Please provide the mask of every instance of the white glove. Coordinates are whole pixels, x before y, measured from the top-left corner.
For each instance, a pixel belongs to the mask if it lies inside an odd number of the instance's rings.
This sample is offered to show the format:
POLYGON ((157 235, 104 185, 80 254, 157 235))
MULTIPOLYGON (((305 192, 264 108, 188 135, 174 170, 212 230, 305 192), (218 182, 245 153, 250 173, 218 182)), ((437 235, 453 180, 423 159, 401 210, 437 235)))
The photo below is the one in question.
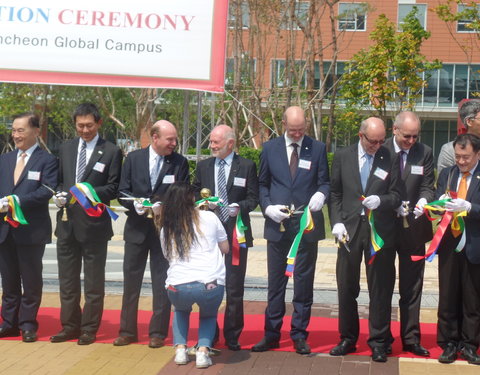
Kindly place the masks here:
POLYGON ((458 212, 465 211, 469 212, 471 208, 471 203, 463 199, 457 198, 458 199, 453 199, 449 202, 445 203, 445 207, 447 211, 452 212, 458 212))
POLYGON ((58 208, 61 208, 65 206, 67 202, 67 196, 68 194, 69 193, 61 191, 63 192, 58 192, 52 197, 53 201, 58 208))
POLYGON ((424 214, 424 206, 428 203, 426 199, 424 198, 420 198, 417 203, 415 207, 413 212, 415 216, 416 219, 424 214))
POLYGON ((143 199, 142 198, 142 202, 140 202, 136 200, 134 202, 134 206, 135 210, 138 215, 144 215, 146 211, 146 210, 142 203, 143 201, 143 199))
MULTIPOLYGON (((402 205, 399 206, 395 211, 396 211, 398 216, 404 217, 408 216, 409 212, 408 208, 403 204, 405 202, 402 202, 402 205)), ((407 200, 405 203, 409 203, 407 200)))
POLYGON ((277 223, 280 223, 281 221, 290 217, 289 214, 286 213, 280 210, 285 209, 285 205, 269 205, 265 210, 265 214, 270 218, 277 223))
POLYGON ((439 198, 438 200, 442 200, 452 198, 447 194, 442 194, 439 198))
POLYGON ((228 206, 228 213, 230 217, 236 217, 238 215, 240 208, 238 204, 237 203, 233 203, 229 205, 228 206))
POLYGON ((311 212, 316 212, 321 210, 324 204, 325 200, 325 195, 321 192, 316 192, 311 198, 309 202, 308 206, 311 212))
POLYGON ((161 210, 162 203, 160 202, 155 202, 154 204, 153 202, 152 208, 153 214, 156 216, 160 214, 161 210))
POLYGON ((374 210, 379 207, 381 201, 380 200, 379 196, 375 195, 373 195, 366 197, 362 202, 362 203, 367 209, 374 210))
POLYGON ((217 209, 218 205, 218 203, 216 202, 212 202, 208 201, 208 206, 209 210, 212 210, 213 211, 217 209))
POLYGON ((8 211, 8 204, 9 206, 8 199, 5 197, 4 197, 0 199, 0 213, 4 213, 8 211))
POLYGON ((332 230, 332 234, 340 241, 345 241, 343 240, 349 241, 349 236, 346 229, 345 225, 342 223, 339 223, 335 224, 332 230))

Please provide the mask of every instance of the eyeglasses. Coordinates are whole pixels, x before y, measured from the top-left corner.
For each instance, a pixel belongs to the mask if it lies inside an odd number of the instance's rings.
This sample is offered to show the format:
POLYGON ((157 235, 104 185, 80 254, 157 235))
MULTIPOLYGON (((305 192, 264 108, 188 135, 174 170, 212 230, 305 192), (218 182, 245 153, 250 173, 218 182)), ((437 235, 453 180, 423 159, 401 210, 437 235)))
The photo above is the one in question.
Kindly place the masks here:
POLYGON ((399 132, 402 136, 403 138, 408 139, 412 139, 416 140, 418 138, 418 134, 414 135, 412 135, 406 134, 408 135, 403 134, 400 130, 399 132))
POLYGON ((384 144, 385 140, 386 139, 378 140, 371 140, 363 133, 361 133, 366 140, 372 145, 380 145, 384 144))

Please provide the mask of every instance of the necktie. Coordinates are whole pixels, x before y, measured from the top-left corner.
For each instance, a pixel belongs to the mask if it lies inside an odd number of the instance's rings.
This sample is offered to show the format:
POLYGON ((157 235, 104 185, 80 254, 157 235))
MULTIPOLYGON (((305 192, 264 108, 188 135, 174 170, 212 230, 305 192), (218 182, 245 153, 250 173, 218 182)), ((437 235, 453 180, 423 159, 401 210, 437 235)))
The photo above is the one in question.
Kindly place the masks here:
POLYGON ((152 191, 153 191, 157 181, 159 175, 160 169, 160 165, 162 160, 162 156, 158 155, 156 157, 156 162, 153 169, 152 170, 150 175, 151 185, 152 191))
POLYGON ((77 177, 76 181, 80 183, 83 179, 85 171, 86 165, 86 142, 83 140, 81 140, 82 143, 78 161, 77 172, 77 177))
POLYGON ((227 189, 226 185, 225 166, 226 162, 222 158, 219 162, 217 181, 218 195, 222 202, 224 206, 219 206, 219 217, 222 222, 226 222, 228 219, 228 207, 227 209, 228 201, 227 189))
POLYGON ((470 174, 469 172, 464 172, 460 182, 457 194, 457 198, 466 199, 467 193, 467 179, 470 174))
POLYGON ((298 166, 298 162, 299 158, 297 150, 299 144, 293 143, 290 145, 294 148, 293 149, 290 160, 289 166, 292 179, 295 177, 297 170, 298 166))
POLYGON ((25 166, 25 159, 27 155, 25 152, 22 152, 19 159, 17 161, 14 172, 14 184, 16 185, 22 173, 25 166))
POLYGON ((405 160, 406 152, 402 150, 401 152, 400 150, 400 155, 399 159, 400 165, 400 173, 402 177, 404 171, 405 165, 405 160))
POLYGON ((371 163, 372 156, 366 153, 363 156, 365 160, 360 171, 361 181, 363 191, 365 192, 368 179, 370 173, 371 163))

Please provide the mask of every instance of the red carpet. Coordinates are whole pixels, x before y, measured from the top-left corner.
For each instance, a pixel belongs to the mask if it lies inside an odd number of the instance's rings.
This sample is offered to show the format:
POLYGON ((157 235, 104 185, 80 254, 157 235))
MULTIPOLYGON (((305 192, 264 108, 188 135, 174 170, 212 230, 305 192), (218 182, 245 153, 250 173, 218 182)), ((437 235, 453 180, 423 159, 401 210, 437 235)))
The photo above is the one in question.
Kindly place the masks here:
MULTIPOLYGON (((308 341, 313 352, 327 353, 339 340, 337 319, 329 318, 312 317, 309 328, 310 334, 308 341)), ((49 337, 61 330, 59 316, 60 308, 41 308, 38 317, 40 326, 38 333, 40 341, 48 341, 49 337)), ((240 341, 243 348, 248 349, 263 338, 264 315, 247 315, 245 319, 245 327, 240 341)), ((120 310, 105 310, 101 326, 97 336, 97 342, 110 343, 118 336, 120 310)), ((436 324, 422 324, 422 343, 431 353, 431 358, 438 358, 442 350, 436 345, 436 324)), ((139 327, 139 339, 141 344, 148 344, 148 327, 151 311, 139 311, 138 323, 139 327)), ((366 343, 368 335, 368 321, 364 319, 360 321, 361 330, 356 355, 370 355, 370 351, 366 343)), ((396 340, 393 345, 393 356, 402 357, 415 357, 408 353, 402 352, 402 347, 399 337, 399 322, 392 322, 392 333, 396 340)), ((279 351, 294 351, 288 332, 290 325, 290 317, 286 316, 284 320, 282 335, 279 351)), ((198 323, 198 313, 192 313, 190 325, 192 333, 190 339, 191 344, 196 343, 198 323)), ((172 344, 171 336, 165 341, 168 345, 172 344)), ((223 314, 220 314, 219 323, 223 323, 223 314)), ((217 348, 223 348, 220 344, 217 348)), ((17 341, 17 338, 10 338, 17 341)))

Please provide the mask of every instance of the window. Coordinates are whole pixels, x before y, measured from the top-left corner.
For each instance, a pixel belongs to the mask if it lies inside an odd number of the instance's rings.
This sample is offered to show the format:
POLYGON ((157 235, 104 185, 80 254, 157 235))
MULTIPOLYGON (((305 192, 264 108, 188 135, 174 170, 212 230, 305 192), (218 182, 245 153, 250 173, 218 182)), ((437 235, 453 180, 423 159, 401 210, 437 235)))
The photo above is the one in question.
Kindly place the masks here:
MULTIPOLYGON (((256 60, 249 58, 245 56, 241 60, 240 73, 241 77, 240 78, 242 86, 251 86, 251 73, 254 73, 256 68, 256 60)), ((225 86, 228 90, 233 88, 235 71, 234 64, 234 58, 227 58, 226 61, 225 86)))
POLYGON ((298 60, 293 64, 290 62, 288 67, 285 60, 272 60, 273 67, 272 72, 272 87, 277 87, 282 88, 291 86, 304 88, 306 84, 306 76, 304 66, 306 62, 298 60))
POLYGON ((293 15, 289 6, 290 2, 284 2, 284 6, 283 10, 281 28, 287 30, 291 30, 300 29, 300 26, 305 25, 308 19, 308 14, 310 3, 303 1, 296 1, 295 4, 294 14, 293 15))
POLYGON ((237 17, 241 17, 241 22, 242 28, 249 28, 250 21, 249 18, 249 7, 247 2, 239 0, 237 1, 230 1, 229 7, 228 24, 229 28, 237 28, 237 17))
POLYGON ((426 28, 426 13, 427 9, 425 4, 399 4, 398 13, 398 22, 399 30, 401 30, 401 26, 404 22, 405 17, 416 8, 417 10, 416 18, 418 19, 421 25, 425 30, 426 28))
POLYGON ((478 11, 476 7, 469 6, 460 4, 458 6, 458 14, 461 14, 461 18, 457 22, 457 32, 476 32, 477 30, 471 26, 475 19, 478 23, 478 11))
POLYGON ((364 3, 340 3, 339 5, 338 26, 339 30, 352 31, 366 31, 366 17, 367 5, 364 3))

